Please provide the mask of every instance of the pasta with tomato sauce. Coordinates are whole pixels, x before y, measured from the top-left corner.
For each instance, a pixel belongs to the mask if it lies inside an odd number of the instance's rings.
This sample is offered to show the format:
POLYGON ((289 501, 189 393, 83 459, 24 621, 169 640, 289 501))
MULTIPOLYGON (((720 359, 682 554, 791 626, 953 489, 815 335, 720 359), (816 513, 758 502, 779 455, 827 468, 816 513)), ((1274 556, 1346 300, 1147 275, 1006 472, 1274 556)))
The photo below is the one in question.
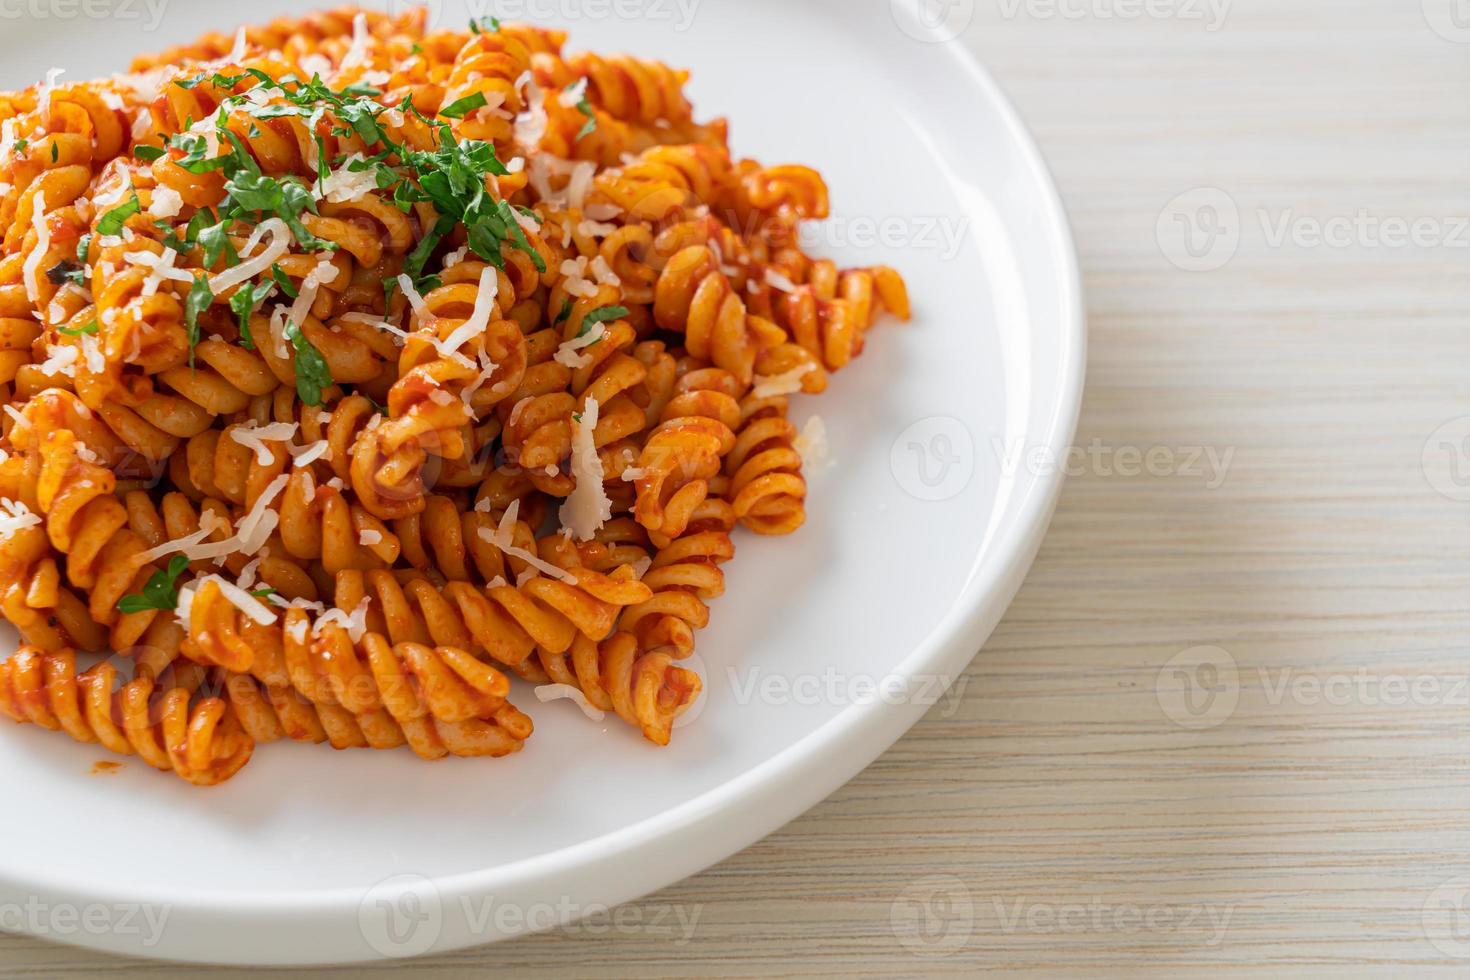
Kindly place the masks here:
POLYGON ((788 535, 803 524, 809 499, 791 396, 822 393, 881 316, 910 317, 904 279, 891 267, 845 268, 800 250, 800 225, 828 217, 828 189, 817 170, 732 156, 725 120, 700 120, 684 92, 689 72, 629 55, 567 51, 562 31, 483 18, 460 30, 431 27, 423 8, 390 15, 346 7, 218 34, 135 61, 130 74, 77 82, 58 71, 0 101, 0 609, 25 645, 0 665, 0 713, 129 755, 202 786, 232 778, 262 743, 282 740, 414 752, 422 758, 505 756, 521 750, 534 726, 513 700, 563 701, 666 745, 703 686, 689 663, 741 534, 788 535))

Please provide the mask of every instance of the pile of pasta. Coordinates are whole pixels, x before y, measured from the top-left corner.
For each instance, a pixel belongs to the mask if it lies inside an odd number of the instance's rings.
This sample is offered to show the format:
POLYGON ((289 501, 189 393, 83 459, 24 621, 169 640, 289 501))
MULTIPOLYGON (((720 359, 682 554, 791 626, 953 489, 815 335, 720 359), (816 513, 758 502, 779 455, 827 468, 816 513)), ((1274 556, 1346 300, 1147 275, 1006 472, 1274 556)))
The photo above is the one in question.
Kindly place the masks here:
POLYGON ((803 455, 820 447, 820 434, 788 420, 788 396, 821 392, 882 313, 909 316, 903 280, 889 267, 842 269, 801 252, 799 223, 828 215, 827 189, 816 171, 731 157, 724 121, 697 122, 682 90, 688 73, 634 57, 563 52, 563 32, 484 18, 463 30, 429 29, 423 9, 392 16, 346 8, 222 34, 136 61, 129 74, 75 83, 54 69, 38 86, 0 96, 0 449, 0 609, 24 642, 0 667, 0 711, 210 786, 232 777, 260 744, 282 739, 385 750, 406 745, 421 757, 502 756, 522 748, 532 721, 510 702, 513 681, 543 701, 566 697, 595 719, 610 713, 661 745, 702 687, 686 663, 734 552, 734 530, 786 535, 804 522, 803 455))

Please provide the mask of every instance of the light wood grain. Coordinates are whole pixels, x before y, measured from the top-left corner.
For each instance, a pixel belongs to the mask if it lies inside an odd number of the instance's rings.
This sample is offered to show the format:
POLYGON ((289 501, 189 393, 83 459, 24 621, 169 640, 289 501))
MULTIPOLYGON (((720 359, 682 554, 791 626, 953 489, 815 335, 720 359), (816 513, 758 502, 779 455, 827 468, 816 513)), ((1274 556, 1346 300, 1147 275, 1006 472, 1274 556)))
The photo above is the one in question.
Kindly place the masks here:
MULTIPOLYGON (((1470 413, 1470 247, 1272 247, 1255 212, 1443 219, 1470 214, 1470 44, 1453 44, 1429 30, 1417 0, 1238 0, 1218 32, 1181 20, 1044 19, 982 0, 964 40, 988 63, 1036 131, 1074 218, 1091 307, 1091 361, 1079 445, 1234 452, 1220 486, 1188 473, 1128 477, 1091 465, 1071 480, 1032 575, 962 689, 833 798, 745 853, 636 905, 645 922, 670 909, 697 920, 690 939, 663 925, 591 935, 575 930, 359 974, 469 976, 895 975, 1004 971, 1042 976, 1469 973, 1470 962, 1431 942, 1423 908, 1439 884, 1470 871, 1470 533, 1470 506, 1435 492, 1420 460, 1427 439, 1444 422, 1470 413), (1201 185, 1228 191, 1245 219, 1239 254, 1219 271, 1186 274, 1163 258, 1154 227, 1167 201, 1201 185), (1205 644, 1225 649, 1238 667, 1238 706, 1217 726, 1193 731, 1168 720, 1156 685, 1174 655, 1205 644), (902 927, 933 889, 941 875, 928 945, 902 927), (1422 685, 1401 704, 1394 679, 1422 685)), ((0 936, 0 973, 11 977, 244 976, 105 958, 15 936, 0 936)))

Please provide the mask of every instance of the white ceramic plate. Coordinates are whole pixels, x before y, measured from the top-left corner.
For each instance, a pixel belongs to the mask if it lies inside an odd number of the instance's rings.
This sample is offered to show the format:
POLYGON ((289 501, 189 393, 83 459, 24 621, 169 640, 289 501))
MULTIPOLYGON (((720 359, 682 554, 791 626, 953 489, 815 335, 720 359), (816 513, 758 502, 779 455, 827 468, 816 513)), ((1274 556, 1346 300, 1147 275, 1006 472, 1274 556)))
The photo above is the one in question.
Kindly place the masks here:
MULTIPOLYGON (((906 275, 917 312, 913 324, 881 323, 862 357, 819 399, 798 399, 793 417, 824 416, 835 466, 811 476, 810 520, 794 539, 765 540, 744 533, 699 652, 708 693, 664 751, 619 722, 589 723, 568 701, 540 705, 524 690, 519 699, 538 727, 526 750, 512 759, 421 763, 411 755, 282 744, 263 747, 243 774, 219 789, 197 790, 133 761, 109 777, 89 774, 102 751, 29 726, 0 726, 0 769, 7 785, 0 824, 0 926, 101 949, 170 959, 257 964, 329 963, 450 950, 541 928, 642 895, 706 868, 791 820, 860 771, 908 729, 981 647, 1023 578, 1051 515, 1060 480, 1050 466, 1072 437, 1082 384, 1085 332, 1076 266, 1063 211, 1038 153, 1001 93, 946 32, 962 24, 925 26, 906 0, 502 0, 497 9, 442 3, 439 24, 461 26, 470 12, 559 23, 572 31, 571 46, 649 55, 694 68, 691 93, 701 115, 729 115, 738 154, 817 165, 830 181, 835 215, 816 248, 849 264, 891 263, 906 275)), ((0 31, 0 85, 29 85, 55 63, 73 80, 123 70, 130 55, 289 9, 289 4, 99 0, 101 7, 48 4, 48 16, 7 20, 0 31)))

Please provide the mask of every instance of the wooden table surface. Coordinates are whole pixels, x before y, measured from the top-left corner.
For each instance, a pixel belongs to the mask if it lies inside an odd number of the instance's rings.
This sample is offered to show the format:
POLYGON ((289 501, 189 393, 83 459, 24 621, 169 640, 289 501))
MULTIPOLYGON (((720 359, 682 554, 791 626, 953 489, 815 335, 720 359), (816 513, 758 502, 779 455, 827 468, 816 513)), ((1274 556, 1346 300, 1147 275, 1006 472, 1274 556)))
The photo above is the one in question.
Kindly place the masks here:
MULTIPOLYGON (((1444 0, 1150 0, 954 0, 964 36, 1018 103, 1051 163, 1075 224, 1092 317, 1089 384, 1070 481, 1030 579, 961 688, 864 774, 781 832, 707 872, 585 927, 370 972, 443 976, 925 975, 987 971, 1077 976, 1470 974, 1470 227, 1470 11, 1444 0)), ((3 934, 0 973, 8 977, 236 976, 237 972, 124 961, 3 934)))

